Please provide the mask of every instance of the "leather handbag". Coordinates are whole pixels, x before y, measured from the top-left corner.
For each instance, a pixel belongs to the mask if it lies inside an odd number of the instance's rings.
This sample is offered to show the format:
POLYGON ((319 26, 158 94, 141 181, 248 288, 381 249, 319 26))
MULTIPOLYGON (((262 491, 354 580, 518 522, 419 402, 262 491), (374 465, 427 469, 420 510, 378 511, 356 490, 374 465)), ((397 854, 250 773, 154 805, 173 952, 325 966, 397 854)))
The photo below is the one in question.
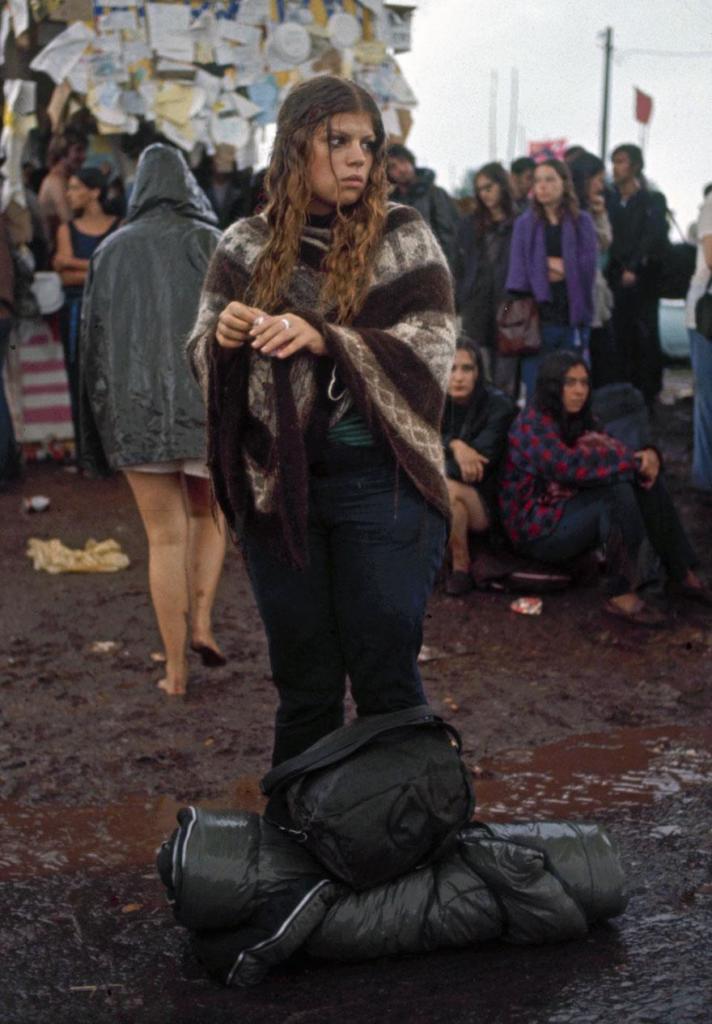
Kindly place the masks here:
POLYGON ((709 288, 712 284, 712 275, 708 281, 704 294, 697 301, 695 305, 695 328, 698 333, 712 342, 712 293, 709 288))
POLYGON ((530 296, 506 298, 498 307, 496 318, 497 331, 496 342, 498 355, 514 357, 539 354, 541 346, 541 337, 539 311, 535 299, 530 296))

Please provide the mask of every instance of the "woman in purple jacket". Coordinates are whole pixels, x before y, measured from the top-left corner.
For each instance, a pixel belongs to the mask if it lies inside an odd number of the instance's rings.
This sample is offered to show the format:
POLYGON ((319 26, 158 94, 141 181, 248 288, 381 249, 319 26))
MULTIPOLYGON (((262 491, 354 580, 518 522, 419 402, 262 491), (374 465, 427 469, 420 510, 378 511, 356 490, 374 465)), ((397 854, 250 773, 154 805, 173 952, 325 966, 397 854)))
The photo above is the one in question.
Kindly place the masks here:
POLYGON ((550 159, 538 164, 535 173, 531 206, 515 222, 510 254, 510 261, 506 287, 509 292, 532 295, 538 304, 541 323, 542 347, 539 355, 524 357, 521 366, 521 375, 526 387, 527 403, 531 402, 540 359, 551 351, 575 348, 588 365, 588 342, 593 313, 592 294, 597 261, 597 241, 594 224, 588 213, 580 210, 568 168, 562 161, 550 159))

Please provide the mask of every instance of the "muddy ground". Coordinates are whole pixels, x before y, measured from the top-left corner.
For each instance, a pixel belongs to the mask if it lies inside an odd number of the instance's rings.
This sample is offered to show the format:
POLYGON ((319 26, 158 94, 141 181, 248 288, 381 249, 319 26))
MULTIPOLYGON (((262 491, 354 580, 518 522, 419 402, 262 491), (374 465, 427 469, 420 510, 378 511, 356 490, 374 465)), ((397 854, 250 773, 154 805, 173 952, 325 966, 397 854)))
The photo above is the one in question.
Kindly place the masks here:
MULTIPOLYGON (((161 668, 150 658, 160 647, 146 588, 146 547, 138 517, 124 480, 88 481, 58 465, 30 467, 25 480, 0 494, 0 603, 0 882, 4 896, 0 935, 0 1019, 3 1023, 83 1021, 265 1021, 281 1024, 340 1021, 346 1012, 353 1021, 500 1022, 632 1021, 689 1024, 712 1020, 709 972, 701 938, 712 900, 710 805, 712 614, 694 605, 672 604, 670 629, 647 633, 603 616, 597 585, 545 596, 541 617, 516 616, 508 608, 513 595, 478 593, 456 600, 435 592, 426 624, 423 672, 430 703, 460 729, 484 819, 586 817, 604 821, 621 844, 633 894, 627 915, 574 946, 518 951, 499 944, 476 950, 342 967, 296 962, 250 993, 226 992, 205 979, 171 918, 152 867, 153 850, 171 828, 176 808, 185 802, 260 808, 257 781, 268 767, 274 699, 263 635, 238 553, 230 551, 217 604, 216 633, 230 661, 224 669, 203 669, 195 659, 187 699, 173 702, 154 686, 161 668), (108 575, 34 573, 24 548, 32 535, 81 548, 89 537, 117 539, 132 561, 128 570, 108 575), (33 516, 21 511, 22 497, 48 495, 51 508, 33 516)), ((691 405, 686 398, 661 408, 657 426, 672 490, 708 577, 712 578, 711 510, 698 502, 687 487, 691 405)))

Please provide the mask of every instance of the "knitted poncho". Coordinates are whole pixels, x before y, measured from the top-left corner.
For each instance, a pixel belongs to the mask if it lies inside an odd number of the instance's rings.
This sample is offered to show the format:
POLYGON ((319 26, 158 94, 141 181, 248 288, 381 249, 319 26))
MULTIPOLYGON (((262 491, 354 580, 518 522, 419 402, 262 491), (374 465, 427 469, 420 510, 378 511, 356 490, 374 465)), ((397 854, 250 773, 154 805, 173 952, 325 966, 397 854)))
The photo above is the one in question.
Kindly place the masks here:
POLYGON ((256 260, 268 237, 268 224, 263 215, 236 222, 224 233, 205 280, 197 321, 187 349, 194 369, 203 386, 208 406, 208 459, 216 497, 238 539, 247 516, 253 529, 260 529, 297 564, 305 562, 309 462, 318 459, 327 431, 352 405, 363 416, 375 438, 387 446, 402 469, 429 503, 449 517, 440 434, 440 423, 456 336, 450 273, 440 247, 419 213, 411 208, 390 203, 384 233, 375 257, 371 284, 362 307, 349 326, 335 325, 334 311, 319 312, 323 260, 330 241, 330 228, 305 226, 299 259, 281 307, 269 313, 291 312, 308 320, 324 337, 329 357, 318 357, 304 351, 284 361, 259 355, 248 344, 233 350, 220 349, 214 338, 218 315, 230 300, 242 300, 256 260), (328 398, 328 384, 335 370, 337 384, 338 400, 328 398))

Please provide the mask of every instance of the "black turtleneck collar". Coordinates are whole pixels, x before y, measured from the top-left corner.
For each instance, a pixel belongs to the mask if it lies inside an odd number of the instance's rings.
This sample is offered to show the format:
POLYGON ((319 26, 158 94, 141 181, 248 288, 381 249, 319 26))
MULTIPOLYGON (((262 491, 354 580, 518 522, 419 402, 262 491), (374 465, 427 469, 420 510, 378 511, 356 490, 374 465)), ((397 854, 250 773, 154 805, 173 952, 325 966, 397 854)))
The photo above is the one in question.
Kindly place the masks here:
POLYGON ((330 229, 336 217, 335 211, 332 212, 320 215, 307 213, 307 217, 306 222, 308 226, 320 229, 330 229))

